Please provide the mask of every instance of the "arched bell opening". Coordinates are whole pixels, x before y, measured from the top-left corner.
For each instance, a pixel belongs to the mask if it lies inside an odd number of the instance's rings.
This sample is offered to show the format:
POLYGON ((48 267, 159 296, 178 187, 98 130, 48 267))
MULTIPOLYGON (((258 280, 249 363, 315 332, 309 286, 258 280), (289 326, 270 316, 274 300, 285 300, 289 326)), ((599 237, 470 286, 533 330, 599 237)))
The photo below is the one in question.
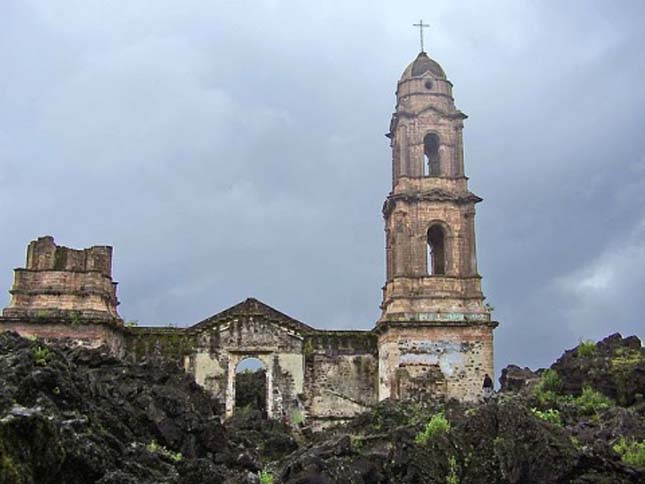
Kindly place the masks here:
POLYGON ((440 140, 438 135, 434 133, 429 133, 424 138, 424 176, 440 176, 441 174, 439 149, 440 145, 440 140))
POLYGON ((443 227, 438 224, 434 224, 428 229, 427 236, 427 275, 446 275, 446 233, 443 227))

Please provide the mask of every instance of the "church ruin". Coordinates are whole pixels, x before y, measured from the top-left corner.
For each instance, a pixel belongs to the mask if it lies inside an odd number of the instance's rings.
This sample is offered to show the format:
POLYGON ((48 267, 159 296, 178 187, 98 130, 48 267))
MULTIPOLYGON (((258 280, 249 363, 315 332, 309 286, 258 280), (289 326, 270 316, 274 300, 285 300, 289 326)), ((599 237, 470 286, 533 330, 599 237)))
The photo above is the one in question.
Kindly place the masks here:
POLYGON ((474 400, 480 398, 485 375, 493 375, 493 330, 497 325, 484 301, 477 265, 475 237, 475 205, 482 200, 469 191, 464 166, 462 132, 465 115, 455 107, 451 84, 440 65, 422 51, 403 73, 396 90, 396 109, 387 135, 392 149, 392 189, 383 206, 386 240, 386 279, 381 307, 383 313, 371 331, 337 331, 316 329, 251 298, 186 328, 126 326, 117 311, 116 282, 111 278, 112 248, 104 245, 78 250, 55 245, 53 237, 42 237, 28 244, 26 267, 16 269, 9 304, 0 317, 0 329, 49 340, 67 338, 87 346, 107 345, 116 354, 136 361, 156 354, 174 360, 224 403, 227 417, 235 412, 235 387, 237 366, 251 357, 261 361, 266 375, 265 407, 268 417, 302 421, 318 427, 353 417, 384 398, 411 400, 424 398, 474 400))

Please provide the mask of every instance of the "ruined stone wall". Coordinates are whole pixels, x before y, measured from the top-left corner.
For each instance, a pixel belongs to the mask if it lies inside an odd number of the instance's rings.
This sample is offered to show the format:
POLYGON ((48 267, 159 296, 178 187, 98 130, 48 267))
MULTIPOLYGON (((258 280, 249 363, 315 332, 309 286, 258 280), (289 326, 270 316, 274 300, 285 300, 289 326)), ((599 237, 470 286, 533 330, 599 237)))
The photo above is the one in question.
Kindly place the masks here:
POLYGON ((392 397, 405 399, 409 396, 418 393, 434 392, 439 396, 451 397, 467 401, 474 401, 481 398, 485 373, 493 377, 493 324, 471 325, 452 323, 422 325, 411 323, 403 323, 394 328, 383 329, 379 337, 379 399, 392 397), (439 371, 443 376, 445 383, 441 381, 439 371))
POLYGON ((374 333, 365 331, 321 331, 313 335, 307 335, 305 343, 305 406, 309 421, 315 429, 350 418, 366 410, 378 401, 377 383, 378 377, 378 353, 377 338, 374 333))
POLYGON ((293 422, 304 420, 315 428, 350 418, 364 411, 378 401, 378 351, 376 334, 368 331, 312 331, 304 334, 257 314, 233 316, 216 324, 181 329, 136 327, 125 329, 125 353, 138 360, 159 356, 179 362, 195 378, 196 382, 214 394, 223 403, 227 417, 234 414, 236 369, 239 363, 250 357, 259 359, 266 369, 267 405, 268 416, 293 422))
POLYGON ((3 310, 3 316, 13 318, 59 318, 74 317, 86 320, 91 319, 120 320, 117 310, 116 284, 111 277, 112 248, 107 246, 95 246, 87 249, 77 250, 55 245, 53 237, 45 236, 31 242, 27 250, 27 259, 25 268, 15 269, 13 286, 10 291, 11 299, 8 307, 3 310))
POLYGON ((118 327, 102 324, 69 321, 63 322, 59 320, 51 321, 44 318, 33 322, 0 318, 0 331, 14 331, 24 337, 38 337, 47 342, 66 340, 72 344, 92 348, 97 348, 103 345, 107 346, 114 355, 121 357, 127 355, 124 347, 122 333, 118 327))
POLYGON ((227 417, 234 413, 236 369, 239 363, 248 358, 256 358, 264 364, 267 377, 267 412, 271 418, 292 418, 302 410, 301 395, 303 391, 304 373, 304 362, 302 337, 294 331, 274 323, 260 316, 239 317, 210 328, 188 330, 195 334, 195 345, 185 357, 184 365, 187 370, 194 375, 197 382, 225 402, 227 417))
POLYGON ((167 360, 176 362, 178 366, 183 367, 185 356, 193 351, 196 339, 194 335, 189 333, 182 328, 166 327, 126 327, 123 332, 123 339, 124 353, 129 360, 136 361, 141 361, 145 359, 157 358, 161 357, 167 360))

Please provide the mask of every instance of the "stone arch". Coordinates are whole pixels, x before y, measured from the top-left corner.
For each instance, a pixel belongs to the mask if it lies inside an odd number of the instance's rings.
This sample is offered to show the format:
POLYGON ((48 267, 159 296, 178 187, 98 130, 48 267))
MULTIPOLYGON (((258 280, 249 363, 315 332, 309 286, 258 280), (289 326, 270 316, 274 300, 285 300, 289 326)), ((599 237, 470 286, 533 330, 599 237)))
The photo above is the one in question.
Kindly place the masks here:
POLYGON ((234 400, 234 412, 246 407, 254 408, 260 412, 265 419, 268 414, 268 401, 267 386, 268 370, 267 365, 255 356, 246 356, 237 363, 235 370, 235 376, 234 387, 235 391, 234 400))
POLYGON ((266 414, 267 418, 273 418, 273 359, 271 353, 257 353, 245 352, 235 353, 233 352, 229 354, 228 380, 225 405, 227 418, 232 416, 235 411, 237 370, 240 364, 249 359, 256 359, 261 362, 266 372, 265 389, 266 397, 265 404, 266 414))

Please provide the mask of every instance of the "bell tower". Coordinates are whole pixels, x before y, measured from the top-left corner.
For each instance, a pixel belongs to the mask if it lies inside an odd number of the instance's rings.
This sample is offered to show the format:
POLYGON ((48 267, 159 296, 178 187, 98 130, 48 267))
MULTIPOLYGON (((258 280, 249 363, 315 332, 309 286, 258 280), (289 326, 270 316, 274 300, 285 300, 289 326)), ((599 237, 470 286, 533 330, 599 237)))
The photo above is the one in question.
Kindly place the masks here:
POLYGON ((466 115, 456 108, 452 94, 452 85, 439 64, 422 51, 406 69, 397 85, 396 106, 387 136, 392 150, 392 189, 383 206, 386 238, 386 282, 383 289, 382 312, 376 329, 379 334, 379 398, 413 399, 427 393, 466 400, 480 397, 485 374, 493 376, 493 356, 492 331, 498 323, 492 322, 489 308, 485 305, 477 265, 475 235, 475 205, 483 200, 468 190, 468 180, 465 175, 462 132, 466 115))

